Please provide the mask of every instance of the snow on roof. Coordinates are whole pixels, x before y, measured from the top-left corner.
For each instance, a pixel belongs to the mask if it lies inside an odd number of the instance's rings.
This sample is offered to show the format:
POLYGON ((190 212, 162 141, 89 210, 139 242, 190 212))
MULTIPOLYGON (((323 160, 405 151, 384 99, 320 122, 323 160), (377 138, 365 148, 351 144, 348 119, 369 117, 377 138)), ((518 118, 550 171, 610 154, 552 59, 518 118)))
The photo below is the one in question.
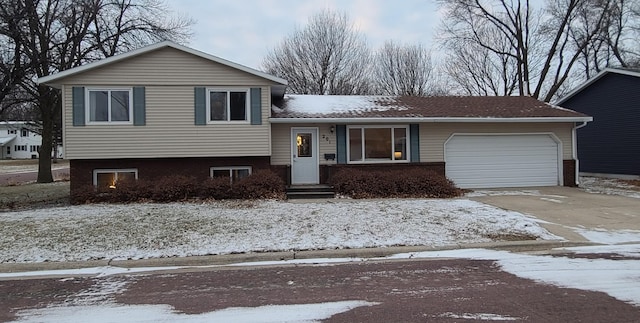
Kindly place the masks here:
POLYGON ((286 95, 282 100, 275 102, 272 108, 272 118, 280 119, 295 118, 403 118, 468 118, 472 119, 485 118, 509 119, 526 118, 557 118, 564 121, 590 121, 591 118, 583 114, 538 100, 531 97, 519 96, 467 96, 427 97, 393 96, 360 96, 338 95, 286 95))
POLYGON ((285 95, 286 107, 288 111, 311 115, 322 114, 349 113, 357 114, 359 112, 375 111, 402 110, 408 110, 408 108, 394 105, 388 105, 382 106, 377 103, 382 101, 393 102, 393 97, 389 96, 369 96, 347 95, 285 95))

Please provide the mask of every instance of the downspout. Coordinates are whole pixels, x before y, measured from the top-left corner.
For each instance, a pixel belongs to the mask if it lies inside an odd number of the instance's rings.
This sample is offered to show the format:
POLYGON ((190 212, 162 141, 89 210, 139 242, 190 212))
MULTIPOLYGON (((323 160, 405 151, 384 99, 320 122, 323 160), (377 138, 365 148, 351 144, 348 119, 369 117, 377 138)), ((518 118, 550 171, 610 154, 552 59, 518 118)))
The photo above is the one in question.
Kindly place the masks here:
POLYGON ((584 122, 583 123, 579 125, 575 125, 572 130, 572 157, 575 161, 575 184, 579 186, 579 161, 577 155, 577 129, 581 128, 587 125, 587 121, 586 121, 584 122))

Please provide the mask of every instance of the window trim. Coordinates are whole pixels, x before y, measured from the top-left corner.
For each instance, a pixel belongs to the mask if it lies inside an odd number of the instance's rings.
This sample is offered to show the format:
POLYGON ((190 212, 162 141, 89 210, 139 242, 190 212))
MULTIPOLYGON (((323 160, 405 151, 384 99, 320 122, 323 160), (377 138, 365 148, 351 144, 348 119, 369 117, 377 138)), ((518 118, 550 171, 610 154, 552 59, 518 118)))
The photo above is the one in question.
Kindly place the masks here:
POLYGON ((249 174, 249 177, 252 173, 252 166, 217 166, 215 167, 210 167, 210 178, 214 178, 214 171, 226 170, 230 171, 229 172, 230 183, 233 183, 232 171, 235 170, 248 170, 249 174))
POLYGON ((133 87, 85 87, 85 124, 90 125, 133 125, 133 87), (129 121, 111 121, 111 99, 110 101, 112 91, 125 91, 129 93, 129 121), (108 102, 108 116, 109 120, 105 121, 91 121, 90 110, 91 112, 90 99, 90 91, 107 91, 109 99, 108 102))
POLYGON ((347 164, 380 164, 403 163, 410 163, 411 158, 410 143, 411 142, 410 135, 410 125, 347 125, 346 130, 346 160, 347 164), (393 129, 405 129, 405 136, 406 140, 405 143, 406 155, 404 160, 396 160, 394 156, 392 155, 390 160, 369 160, 365 159, 365 143, 364 145, 365 137, 363 132, 362 135, 362 145, 363 153, 362 151, 363 160, 352 161, 350 156, 351 152, 350 133, 350 129, 368 129, 366 128, 390 129, 392 139, 391 142, 392 146, 390 151, 394 153, 393 143, 394 145, 394 133, 393 129))
POLYGON ((246 87, 212 87, 210 88, 206 88, 205 93, 205 99, 206 121, 207 124, 251 124, 251 94, 250 88, 246 87), (211 120, 211 109, 210 105, 211 97, 210 98, 211 92, 227 92, 227 105, 226 110, 227 120, 211 120), (230 97, 230 92, 244 92, 246 96, 245 105, 245 120, 230 120, 231 116, 230 105, 231 102, 230 97))
POLYGON ((93 186, 97 188, 98 182, 97 180, 98 174, 111 173, 115 173, 115 179, 117 183, 117 173, 129 173, 133 172, 135 175, 135 180, 138 180, 138 169, 136 168, 123 168, 121 169, 94 169, 93 172, 93 186))

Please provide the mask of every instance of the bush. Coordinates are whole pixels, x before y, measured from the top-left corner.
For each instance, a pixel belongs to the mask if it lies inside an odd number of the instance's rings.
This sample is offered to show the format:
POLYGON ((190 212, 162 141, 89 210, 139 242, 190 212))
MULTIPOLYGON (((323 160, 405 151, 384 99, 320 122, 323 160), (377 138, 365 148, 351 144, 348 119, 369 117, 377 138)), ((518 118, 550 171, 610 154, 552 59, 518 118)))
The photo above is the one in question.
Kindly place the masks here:
POLYGON ((214 177, 216 178, 207 179, 201 184, 199 196, 202 198, 223 199, 231 199, 235 197, 229 178, 223 177, 214 177))
POLYGON ((444 176, 432 171, 415 168, 406 170, 365 171, 357 169, 343 169, 339 171, 332 177, 330 182, 338 193, 356 198, 387 198, 396 197, 409 198, 413 197, 432 198, 447 198, 460 196, 463 192, 444 176))
POLYGON ((71 192, 71 203, 76 204, 108 202, 127 203, 148 201, 159 202, 171 202, 188 200, 192 198, 233 199, 250 199, 283 198, 285 185, 281 178, 269 170, 256 172, 232 185, 228 178, 223 177, 213 178, 200 182, 193 177, 178 175, 167 176, 154 181, 137 180, 133 181, 123 181, 116 183, 116 188, 103 191, 98 191, 91 185, 77 189, 71 192))
POLYGON ((236 198, 245 199, 260 199, 279 198, 283 198, 285 190, 285 183, 279 176, 272 171, 268 170, 260 170, 241 180, 233 186, 233 190, 236 194, 236 198))

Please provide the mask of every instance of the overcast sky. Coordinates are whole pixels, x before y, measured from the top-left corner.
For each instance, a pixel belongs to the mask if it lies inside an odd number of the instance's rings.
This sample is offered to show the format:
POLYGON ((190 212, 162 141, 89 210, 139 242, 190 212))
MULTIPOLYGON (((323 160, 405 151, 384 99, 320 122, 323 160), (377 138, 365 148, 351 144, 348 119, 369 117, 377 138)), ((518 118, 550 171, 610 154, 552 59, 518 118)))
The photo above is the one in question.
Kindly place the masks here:
POLYGON ((372 48, 377 48, 388 39, 411 44, 420 43, 431 48, 435 29, 439 23, 437 7, 433 0, 166 0, 174 11, 191 17, 197 21, 193 28, 194 34, 188 46, 198 50, 254 68, 259 69, 263 58, 267 52, 298 27, 304 27, 309 17, 323 9, 329 9, 347 13, 349 17, 366 36, 372 48))

